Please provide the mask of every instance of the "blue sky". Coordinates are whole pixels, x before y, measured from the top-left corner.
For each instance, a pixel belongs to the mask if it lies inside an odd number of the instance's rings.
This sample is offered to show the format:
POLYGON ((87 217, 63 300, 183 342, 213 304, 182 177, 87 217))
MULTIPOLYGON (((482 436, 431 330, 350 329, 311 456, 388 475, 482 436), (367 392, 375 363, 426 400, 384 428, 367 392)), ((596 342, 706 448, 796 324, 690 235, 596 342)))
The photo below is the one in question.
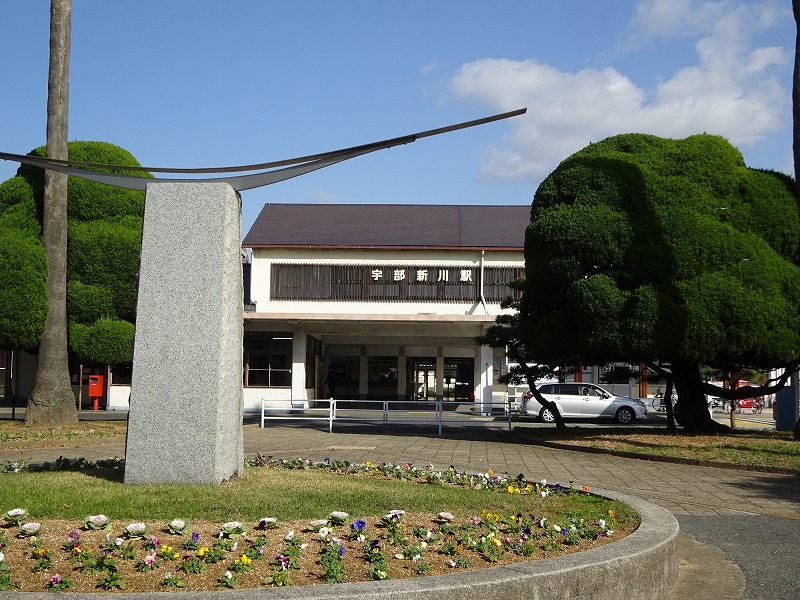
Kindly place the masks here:
MULTIPOLYGON (((527 115, 384 150, 281 183, 243 193, 243 235, 266 202, 338 203, 529 204, 539 183, 561 160, 593 141, 618 133, 641 132, 677 138, 701 132, 723 135, 740 149, 748 166, 792 172, 790 95, 795 28, 789 0, 742 1, 658 0, 599 2, 595 0, 438 0, 371 1, 164 0, 73 0, 69 140, 103 140, 124 147, 146 166, 201 167, 257 163, 310 154, 390 138, 527 106, 527 115)), ((0 152, 26 153, 45 142, 49 12, 48 0, 0 0, 0 16, 0 152)), ((0 182, 14 175, 17 164, 0 160, 0 182)))

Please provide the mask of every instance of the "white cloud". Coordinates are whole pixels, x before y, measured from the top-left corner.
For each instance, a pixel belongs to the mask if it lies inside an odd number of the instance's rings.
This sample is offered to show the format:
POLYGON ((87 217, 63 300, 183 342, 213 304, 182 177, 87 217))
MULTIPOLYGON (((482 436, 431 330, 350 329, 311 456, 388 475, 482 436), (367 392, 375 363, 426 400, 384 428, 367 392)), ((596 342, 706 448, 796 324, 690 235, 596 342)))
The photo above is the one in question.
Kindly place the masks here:
POLYGON ((326 190, 320 189, 315 189, 311 194, 309 199, 311 203, 317 204, 334 204, 339 202, 340 198, 339 194, 331 192, 326 190))
POLYGON ((532 58, 521 61, 486 58, 463 65, 450 80, 450 92, 460 99, 479 103, 501 111, 527 106, 528 113, 509 122, 512 130, 501 143, 489 149, 482 168, 482 176, 487 179, 531 180, 543 178, 563 159, 591 142, 619 133, 638 132, 678 138, 702 132, 722 135, 737 146, 753 144, 786 127, 791 95, 777 79, 776 70, 790 68, 791 58, 787 50, 780 47, 753 47, 751 36, 774 25, 782 9, 773 2, 743 5, 730 2, 698 2, 691 0, 648 0, 640 5, 632 21, 641 36, 693 36, 697 64, 686 66, 652 88, 637 86, 629 77, 612 68, 565 72, 532 58))

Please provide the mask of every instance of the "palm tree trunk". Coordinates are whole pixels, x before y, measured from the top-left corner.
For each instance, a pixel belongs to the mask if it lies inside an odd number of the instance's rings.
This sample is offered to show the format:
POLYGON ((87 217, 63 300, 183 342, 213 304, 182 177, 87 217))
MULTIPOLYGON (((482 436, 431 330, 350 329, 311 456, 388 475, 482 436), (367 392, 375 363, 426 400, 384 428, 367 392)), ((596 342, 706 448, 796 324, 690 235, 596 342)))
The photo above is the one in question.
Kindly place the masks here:
MULTIPOLYGON (((66 303, 67 241, 67 176, 46 169, 45 176, 43 217, 43 240, 48 267, 47 283, 48 295, 48 312, 39 348, 38 366, 33 391, 27 403, 26 425, 40 424, 53 426, 77 423, 77 411, 70 381, 68 362, 66 303)), ((50 31, 50 50, 47 111, 46 150, 47 158, 68 159, 67 140, 68 89, 71 33, 71 0, 51 0, 50 31)))

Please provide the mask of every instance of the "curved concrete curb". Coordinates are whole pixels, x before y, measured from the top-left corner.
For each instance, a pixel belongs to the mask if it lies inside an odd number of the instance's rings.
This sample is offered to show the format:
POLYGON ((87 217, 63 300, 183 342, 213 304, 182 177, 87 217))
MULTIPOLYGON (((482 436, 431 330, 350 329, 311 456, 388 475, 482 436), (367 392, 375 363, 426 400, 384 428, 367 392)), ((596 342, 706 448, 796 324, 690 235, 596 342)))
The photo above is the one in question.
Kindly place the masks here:
MULTIPOLYGON (((659 600, 665 597, 677 579, 678 573, 677 543, 679 530, 677 519, 669 512, 637 497, 599 490, 594 491, 599 495, 623 502, 638 512, 641 518, 641 525, 634 533, 616 542, 588 551, 550 559, 450 574, 397 580, 280 588, 266 588, 200 592, 117 593, 67 594, 71 599, 80 597, 98 600, 146 600, 158 597, 168 597, 172 599, 211 600, 222 596, 227 600, 271 600, 275 599, 308 600, 347 599, 370 600, 455 600, 479 598, 483 600, 507 600, 511 598, 524 598, 534 600, 574 600, 590 598, 594 600, 659 600)), ((53 595, 45 592, 0 592, 0 598, 18 600, 51 600, 53 595)))

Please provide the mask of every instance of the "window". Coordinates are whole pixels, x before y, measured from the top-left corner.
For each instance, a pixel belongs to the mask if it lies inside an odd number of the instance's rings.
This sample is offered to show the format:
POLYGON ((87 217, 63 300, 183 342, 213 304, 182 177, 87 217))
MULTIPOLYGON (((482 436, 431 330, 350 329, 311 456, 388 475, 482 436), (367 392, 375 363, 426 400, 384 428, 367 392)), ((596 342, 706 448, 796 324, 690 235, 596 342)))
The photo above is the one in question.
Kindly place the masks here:
POLYGON ((243 382, 245 387, 291 387, 292 349, 292 333, 274 333, 272 334, 251 334, 245 337, 244 346, 244 375, 243 382))

